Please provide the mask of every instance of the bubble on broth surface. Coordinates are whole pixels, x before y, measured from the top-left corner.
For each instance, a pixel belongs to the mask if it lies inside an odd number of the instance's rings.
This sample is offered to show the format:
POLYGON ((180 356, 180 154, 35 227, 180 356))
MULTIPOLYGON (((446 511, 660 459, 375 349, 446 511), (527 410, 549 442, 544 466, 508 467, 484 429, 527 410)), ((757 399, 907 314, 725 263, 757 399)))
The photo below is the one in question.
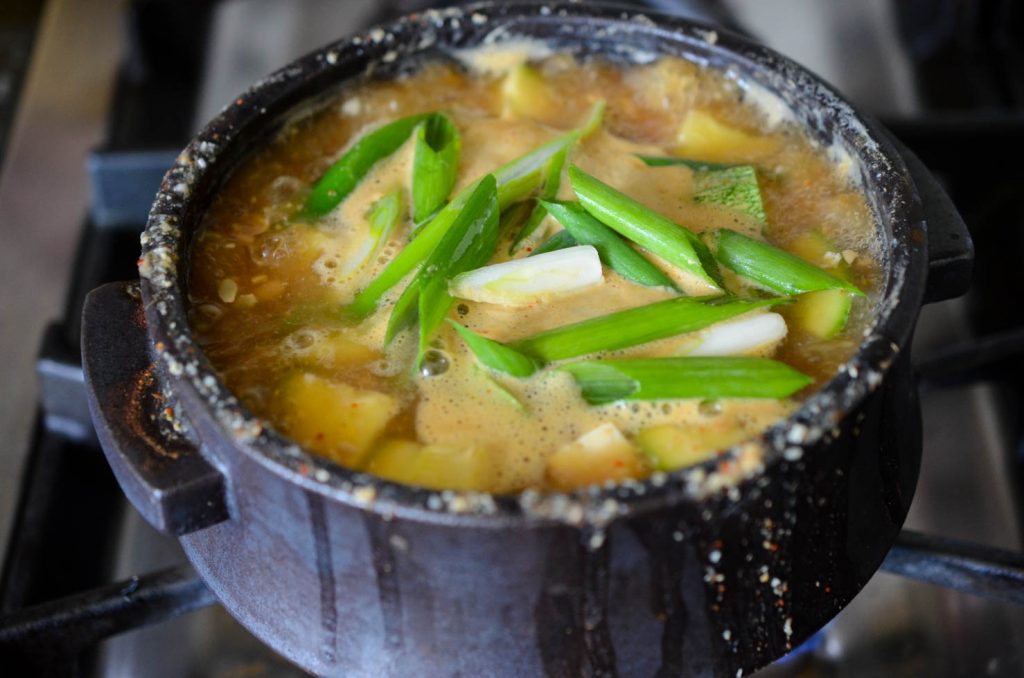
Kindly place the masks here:
POLYGON ((420 374, 425 377, 437 376, 448 371, 450 364, 449 356, 445 352, 435 348, 432 348, 424 353, 423 358, 419 367, 420 374))

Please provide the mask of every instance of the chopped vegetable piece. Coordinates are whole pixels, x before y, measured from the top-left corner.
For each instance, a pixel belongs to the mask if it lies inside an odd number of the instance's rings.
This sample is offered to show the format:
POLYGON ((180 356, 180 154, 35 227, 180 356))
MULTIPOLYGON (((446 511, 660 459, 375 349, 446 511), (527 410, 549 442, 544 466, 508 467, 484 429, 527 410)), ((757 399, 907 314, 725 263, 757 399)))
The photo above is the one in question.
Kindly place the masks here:
POLYGON ((756 309, 783 303, 781 299, 751 300, 724 297, 678 297, 555 328, 511 343, 512 348, 546 362, 565 359, 602 351, 612 351, 698 330, 713 324, 756 309))
POLYGON ((560 230, 541 244, 528 255, 532 257, 537 255, 560 250, 575 246, 579 244, 567 230, 560 230))
POLYGON ((727 229, 723 229, 716 232, 718 246, 716 256, 723 265, 767 290, 784 295, 793 295, 827 289, 843 289, 860 296, 864 295, 857 287, 800 258, 772 245, 727 229))
POLYGON ((616 233, 593 217, 577 203, 553 202, 541 201, 541 205, 563 226, 576 242, 594 246, 605 264, 625 278, 642 285, 675 288, 673 281, 652 263, 633 249, 616 233))
POLYGON ((453 300, 448 291, 449 280, 457 274, 480 266, 492 256, 498 240, 499 213, 494 176, 487 175, 468 199, 462 211, 438 245, 428 258, 410 286, 417 285, 419 289, 419 300, 420 356, 428 347, 429 341, 434 331, 447 314, 453 300))
POLYGON ((470 349, 481 363, 487 367, 517 377, 527 377, 531 375, 538 369, 539 365, 536 360, 498 342, 482 336, 476 333, 453 320, 447 320, 457 331, 470 349))
MULTIPOLYGON (((829 339, 838 335, 845 327, 852 308, 853 296, 845 290, 831 289, 808 293, 797 296, 794 304, 787 309, 787 316, 799 327, 813 336, 824 339, 829 339)), ((844 259, 833 242, 821 231, 811 231, 800 235, 789 247, 796 255, 814 264, 825 268, 843 280, 849 281, 851 277, 850 266, 844 259)))
POLYGON ((335 162, 315 184, 300 213, 304 218, 315 219, 328 213, 343 200, 378 161, 396 151, 406 140, 417 125, 436 114, 426 113, 401 118, 376 129, 359 138, 355 143, 339 160, 335 162))
POLYGON ((644 468, 635 446, 626 439, 614 424, 607 422, 582 435, 574 442, 561 448, 548 458, 546 473, 553 486, 559 490, 569 490, 610 481, 616 482, 643 474, 644 468))
POLYGON ((453 278, 449 284, 449 292, 453 296, 470 300, 512 306, 522 306, 577 292, 602 282, 603 278, 601 263, 596 248, 585 245, 577 246, 522 259, 515 259, 465 272, 453 278))
POLYGON ((409 440, 388 440, 369 459, 365 470, 371 473, 401 483, 435 489, 447 489, 469 491, 488 491, 495 486, 497 475, 491 452, 484 447, 476 445, 464 447, 437 444, 424 446, 409 440))
POLYGON ((738 211, 752 217, 763 224, 768 221, 759 187, 755 168, 749 165, 724 169, 702 170, 694 173, 694 201, 699 204, 703 203, 717 205, 738 211))
POLYGON ((637 437, 637 442, 652 467, 661 471, 670 471, 698 464, 711 457, 715 451, 726 449, 747 439, 751 436, 741 428, 730 427, 723 429, 704 426, 679 426, 668 424, 645 429, 637 437))
POLYGON ((533 211, 534 205, 534 199, 529 199, 514 204, 503 211, 500 218, 500 229, 502 233, 507 233, 513 231, 518 232, 526 222, 533 211))
POLYGON ((398 187, 375 202, 367 213, 368 228, 357 250, 339 269, 340 274, 346 275, 357 270, 373 257, 388 240, 402 216, 402 207, 403 189, 398 187))
POLYGON ((456 180, 461 144, 461 138, 458 130, 448 115, 438 114, 426 119, 416 130, 416 145, 413 163, 412 186, 413 220, 418 224, 430 217, 447 199, 456 180))
MULTIPOLYGON (((410 273, 426 259, 458 216, 468 198, 479 185, 481 180, 477 180, 462 190, 430 221, 418 230, 414 238, 385 268, 368 286, 358 293, 347 309, 348 313, 357 317, 362 317, 372 312, 386 292, 410 273)), ((553 140, 497 169, 493 174, 497 183, 498 203, 502 209, 522 200, 535 191, 541 182, 543 169, 551 158, 576 141, 580 132, 574 131, 562 135, 553 140)))
POLYGON ((417 311, 420 315, 421 353, 425 348, 429 336, 446 315, 452 299, 448 293, 448 280, 452 275, 484 262, 492 255, 498 236, 498 212, 494 177, 489 175, 476 184, 476 188, 464 203, 463 208, 394 306, 386 329, 385 342, 389 342, 403 329, 411 323, 417 311))
POLYGON ((358 389, 342 382, 330 380, 308 373, 296 373, 287 380, 275 396, 281 413, 280 420, 283 431, 303 445, 328 456, 339 463, 351 466, 358 466, 366 452, 399 410, 398 402, 392 397, 380 392, 358 389))
POLYGON ((694 110, 688 113, 681 126, 677 136, 678 145, 674 150, 682 156, 712 161, 733 161, 738 158, 750 158, 770 153, 777 148, 776 140, 751 134, 720 121, 704 111, 694 110))
POLYGON ((544 80, 540 73, 534 68, 526 64, 521 64, 510 70, 502 84, 501 93, 504 112, 517 116, 548 121, 557 119, 561 111, 561 102, 555 91, 544 80))
POLYGON ((647 165, 652 167, 667 166, 677 166, 681 165, 695 171, 728 169, 740 165, 733 163, 719 163, 667 156, 651 156, 638 154, 637 157, 647 165))
POLYGON ((764 358, 742 357, 684 357, 639 359, 598 360, 569 363, 558 368, 570 372, 580 387, 585 400, 592 405, 599 405, 625 399, 642 400, 694 398, 784 398, 813 383, 813 379, 783 363, 764 358))
POLYGON ((825 339, 835 337, 845 328, 852 308, 853 296, 844 289, 830 289, 799 295, 788 314, 794 323, 813 336, 825 339))
POLYGON ((573 165, 569 169, 569 175, 575 192, 582 206, 597 219, 622 235, 683 270, 703 281, 712 289, 721 289, 721 281, 716 279, 717 270, 709 256, 701 257, 697 250, 704 245, 693 233, 611 187, 573 165), (711 266, 713 270, 706 270, 705 266, 711 266))
MULTIPOLYGON (((557 194, 560 187, 562 174, 568 154, 568 147, 566 149, 552 157, 546 169, 544 184, 541 191, 540 199, 553 199, 557 194)), ((510 253, 514 254, 526 244, 531 238, 548 213, 538 200, 533 200, 531 213, 524 223, 522 228, 510 248, 510 253)))
POLYGON ((700 332, 696 342, 687 345, 679 354, 694 356, 722 356, 747 354, 764 351, 773 347, 783 340, 787 333, 787 326, 782 316, 776 313, 767 312, 755 314, 747 317, 717 323, 700 332))

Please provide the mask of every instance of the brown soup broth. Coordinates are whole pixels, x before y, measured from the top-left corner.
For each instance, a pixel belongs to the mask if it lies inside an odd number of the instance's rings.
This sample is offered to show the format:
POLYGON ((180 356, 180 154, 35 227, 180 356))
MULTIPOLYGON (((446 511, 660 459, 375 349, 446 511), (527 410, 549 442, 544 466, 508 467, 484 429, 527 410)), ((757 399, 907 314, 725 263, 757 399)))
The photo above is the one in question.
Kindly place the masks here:
MULTIPOLYGON (((787 316, 788 333, 782 343, 761 352, 812 376, 819 387, 853 354, 869 322, 880 281, 874 221, 865 199, 839 167, 789 123, 769 129, 757 107, 745 104, 742 89, 719 73, 673 58, 626 68, 598 61, 581 63, 559 54, 534 63, 544 91, 557 93, 556 105, 540 105, 528 115, 508 104, 505 72, 476 70, 449 63, 433 63, 395 81, 356 84, 327 105, 290 123, 264 147, 256 150, 232 173, 209 210, 193 246, 189 281, 190 322, 210 360, 232 390, 253 411, 308 448, 342 463, 415 484, 503 492, 533 487, 565 489, 547 466, 552 454, 603 423, 613 422, 631 443, 643 429, 674 424, 713 447, 740 442, 793 411, 799 399, 642 402, 587 406, 568 374, 543 371, 522 381, 482 369, 451 327, 440 328, 433 343, 449 365, 445 373, 427 378, 414 370, 416 326, 383 348, 383 334, 392 306, 407 282, 395 286, 372 315, 357 324, 341 311, 407 242, 413 225, 407 209, 388 243, 360 268, 347 270, 370 205, 396 187, 410 185, 412 144, 379 162, 341 205, 314 225, 293 220, 315 181, 364 131, 416 112, 443 111, 455 121, 463 139, 456 191, 488 172, 576 126, 599 97, 607 103, 602 128, 576 146, 570 160, 608 184, 696 232, 727 227, 790 249, 808 231, 823 233, 849 276, 868 296, 854 300, 849 322, 838 336, 825 340, 809 335, 787 316), (690 111, 702 111, 750 142, 712 151, 705 159, 755 164, 767 219, 765 227, 743 212, 693 201, 693 171, 685 167, 646 167, 634 155, 688 155, 678 132, 690 111), (410 477, 391 468, 427 448, 441 466, 468 449, 471 472, 428 469, 410 477)), ((632 284, 605 267, 603 284, 572 295, 517 308, 456 299, 449 316, 481 334, 501 341, 674 296, 668 290, 632 284)), ((620 464, 588 481, 646 475, 652 469, 639 451, 636 463, 620 464)), ((679 342, 674 338, 619 352, 632 357, 670 355, 679 342)), ((514 232, 504 232, 491 263, 506 260, 514 232)), ((572 199, 570 182, 564 174, 558 198, 572 199)), ((561 228, 550 216, 541 225, 546 235, 561 228)))

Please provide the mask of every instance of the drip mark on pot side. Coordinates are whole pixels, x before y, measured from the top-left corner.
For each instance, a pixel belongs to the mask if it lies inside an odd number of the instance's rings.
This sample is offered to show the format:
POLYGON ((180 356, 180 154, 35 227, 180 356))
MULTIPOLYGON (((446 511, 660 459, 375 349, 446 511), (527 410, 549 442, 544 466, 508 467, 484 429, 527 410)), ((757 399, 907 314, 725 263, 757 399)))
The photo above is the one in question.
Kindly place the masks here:
POLYGON ((617 676, 616 657, 608 622, 608 598, 610 578, 610 545, 607 538, 603 539, 597 547, 593 546, 593 535, 586 529, 583 533, 583 542, 580 547, 581 573, 583 584, 582 616, 583 628, 583 642, 585 657, 590 669, 589 675, 606 677, 617 676))
POLYGON ((366 513, 364 520, 372 551, 372 561, 375 572, 385 636, 385 647, 389 649, 400 649, 403 644, 403 612, 400 587, 396 566, 396 560, 389 527, 387 523, 372 514, 366 513))
POLYGON ((320 623, 322 636, 320 648, 323 659, 328 662, 333 663, 336 657, 336 639, 338 619, 335 583, 330 543, 322 497, 310 492, 306 492, 315 551, 316 566, 320 587, 320 623))

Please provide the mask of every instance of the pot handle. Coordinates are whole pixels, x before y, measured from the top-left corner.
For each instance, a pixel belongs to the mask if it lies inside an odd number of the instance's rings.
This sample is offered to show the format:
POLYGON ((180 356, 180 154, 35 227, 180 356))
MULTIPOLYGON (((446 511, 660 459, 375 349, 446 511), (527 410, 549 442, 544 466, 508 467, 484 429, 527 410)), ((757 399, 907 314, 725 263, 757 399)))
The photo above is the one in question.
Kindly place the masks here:
POLYGON ((89 408, 98 438, 115 476, 129 500, 152 526, 168 535, 181 536, 229 519, 226 481, 222 473, 204 458, 195 444, 175 429, 157 379, 156 365, 149 352, 146 324, 137 282, 120 282, 103 285, 89 293, 84 304, 82 324, 82 357, 89 408))
POLYGON ((938 181, 917 156, 903 145, 899 144, 900 151, 917 189, 927 224, 928 250, 928 271, 924 302, 929 303, 950 299, 963 295, 969 289, 974 264, 974 247, 971 235, 953 203, 938 181))

